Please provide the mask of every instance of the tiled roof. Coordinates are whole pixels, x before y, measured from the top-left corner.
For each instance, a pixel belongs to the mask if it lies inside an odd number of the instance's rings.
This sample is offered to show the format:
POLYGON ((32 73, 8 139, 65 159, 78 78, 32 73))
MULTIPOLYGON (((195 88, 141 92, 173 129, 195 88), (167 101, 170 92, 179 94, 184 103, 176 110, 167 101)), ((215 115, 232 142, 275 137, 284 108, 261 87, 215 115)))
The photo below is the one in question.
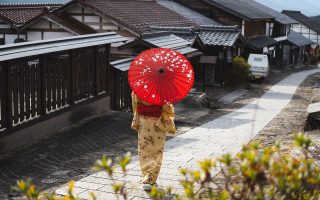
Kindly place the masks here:
MULTIPOLYGON (((190 26, 188 27, 197 26, 197 24, 177 13, 156 3, 155 1, 141 0, 74 0, 86 6, 95 10, 101 14, 128 28, 141 35, 146 33, 150 33, 150 26, 168 26, 183 27, 190 26)), ((65 5, 68 6, 68 4, 65 5)))
POLYGON ((174 50, 178 51, 183 54, 188 54, 193 52, 197 52, 197 49, 191 48, 192 42, 184 39, 178 36, 165 32, 160 33, 158 32, 159 33, 154 33, 143 35, 142 37, 138 38, 135 40, 119 46, 119 49, 122 49, 131 48, 137 45, 143 45, 147 47, 148 48, 170 48, 174 50))
POLYGON ((60 5, 64 4, 70 1, 71 0, 0 0, 0 5, 42 5, 49 5, 47 4, 54 5, 52 4, 60 5))
POLYGON ((198 35, 199 38, 204 46, 233 46, 237 40, 238 40, 241 35, 240 31, 234 28, 233 29, 231 28, 229 29, 225 28, 219 29, 219 27, 215 28, 217 29, 211 28, 202 28, 198 35))
POLYGON ((14 25, 18 26, 23 24, 35 17, 49 10, 55 9, 59 6, 55 5, 18 5, 20 6, 14 5, 9 6, 7 5, 0 5, 0 17, 14 25))
POLYGON ((221 24, 203 15, 184 6, 172 0, 157 0, 157 2, 161 5, 170 9, 178 13, 199 25, 221 25, 221 24))
POLYGON ((132 62, 132 60, 135 58, 131 57, 129 58, 128 58, 117 60, 110 62, 110 65, 116 69, 120 70, 121 71, 128 71, 132 62))
POLYGON ((297 24, 298 22, 294 19, 273 9, 262 4, 253 0, 250 4, 254 7, 255 7, 266 13, 267 13, 275 18, 275 22, 276 21, 282 24, 297 24))
POLYGON ((241 37, 242 37, 240 31, 234 26, 205 26, 203 25, 196 29, 185 27, 186 28, 166 27, 152 27, 152 30, 156 31, 169 32, 180 37, 189 41, 193 42, 197 36, 202 41, 200 41, 203 45, 208 46, 233 46, 236 41, 241 37))
POLYGON ((197 35, 197 34, 194 29, 195 28, 187 27, 176 27, 158 26, 151 26, 151 31, 158 32, 166 32, 171 33, 186 40, 193 42, 197 35))
POLYGON ((259 36, 248 38, 247 39, 247 44, 252 47, 256 49, 262 49, 262 48, 277 44, 278 42, 272 38, 264 35, 260 36, 259 36))
POLYGON ((77 36, 67 37, 55 39, 26 42, 0 46, 0 61, 10 60, 24 57, 44 54, 57 52, 62 51, 66 51, 72 49, 82 48, 95 46, 109 44, 119 42, 123 42, 127 39, 123 37, 114 32, 108 32, 106 33, 92 34, 77 36))
POLYGON ((288 33, 288 37, 287 40, 291 43, 295 45, 300 47, 303 46, 309 45, 313 43, 313 41, 311 41, 311 40, 296 32, 291 30, 289 34, 288 33))
MULTIPOLYGON (((132 46, 142 43, 146 45, 150 48, 169 48, 177 51, 187 56, 189 55, 194 56, 200 55, 203 54, 196 49, 191 47, 192 42, 186 40, 182 38, 172 34, 164 33, 155 33, 153 34, 145 35, 141 38, 139 38, 131 42, 129 42, 121 46, 120 48, 126 48, 132 46)), ((113 67, 119 70, 123 71, 127 71, 129 68, 133 58, 127 58, 125 59, 117 60, 110 63, 113 67)))
POLYGON ((291 16, 289 17, 293 18, 302 24, 306 26, 319 34, 320 34, 320 23, 316 21, 311 18, 306 16, 299 11, 293 11, 285 10, 282 12, 286 15, 291 16))
POLYGON ((142 39, 155 47, 168 48, 170 48, 180 52, 182 54, 186 54, 197 51, 198 50, 190 47, 192 43, 191 42, 172 34, 167 35, 153 36, 152 36, 145 38, 142 39))
POLYGON ((265 12, 260 9, 257 9, 253 0, 203 0, 206 2, 227 12, 246 20, 256 20, 269 19, 273 19, 274 17, 270 14, 265 12))

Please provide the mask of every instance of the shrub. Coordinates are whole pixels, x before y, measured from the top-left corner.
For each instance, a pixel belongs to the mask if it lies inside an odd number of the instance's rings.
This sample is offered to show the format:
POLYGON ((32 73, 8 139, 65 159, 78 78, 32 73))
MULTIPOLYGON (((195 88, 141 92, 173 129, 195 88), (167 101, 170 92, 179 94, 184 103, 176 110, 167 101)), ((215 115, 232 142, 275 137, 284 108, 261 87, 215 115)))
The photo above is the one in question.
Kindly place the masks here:
POLYGON ((243 57, 240 57, 238 56, 233 59, 233 66, 230 72, 228 77, 229 77, 228 81, 230 85, 234 86, 239 85, 245 85, 248 79, 250 66, 243 57))
MULTIPOLYGON (((242 151, 234 157, 228 154, 222 156, 217 159, 207 159, 198 162, 200 170, 179 169, 182 177, 180 182, 184 190, 183 194, 172 194, 171 187, 165 190, 153 187, 149 194, 152 199, 161 199, 174 196, 174 199, 188 199, 192 200, 205 199, 215 199, 224 200, 228 199, 237 200, 249 199, 247 200, 277 199, 290 200, 294 199, 301 200, 315 200, 320 198, 320 168, 314 164, 314 160, 310 157, 311 153, 310 148, 312 144, 311 139, 302 134, 298 134, 294 136, 294 151, 299 153, 295 156, 283 153, 283 150, 279 144, 264 148, 256 141, 244 146, 242 151), (214 171, 221 168, 220 172, 223 179, 223 183, 218 183, 214 171)), ((112 178, 115 167, 120 166, 123 171, 126 172, 126 166, 130 161, 130 156, 127 155, 114 163, 109 159, 104 157, 95 164, 98 170, 105 170, 112 178)), ((17 189, 25 194, 26 197, 33 200, 40 199, 41 194, 30 181, 19 181, 17 185, 17 189)), ((116 183, 119 185, 112 185, 117 197, 127 198, 124 183, 116 183)), ((73 193, 73 181, 70 184, 69 194, 63 199, 75 200, 73 193)), ((59 199, 52 194, 45 194, 42 198, 48 200, 54 200, 59 199)), ((95 199, 94 193, 91 199, 95 199)))

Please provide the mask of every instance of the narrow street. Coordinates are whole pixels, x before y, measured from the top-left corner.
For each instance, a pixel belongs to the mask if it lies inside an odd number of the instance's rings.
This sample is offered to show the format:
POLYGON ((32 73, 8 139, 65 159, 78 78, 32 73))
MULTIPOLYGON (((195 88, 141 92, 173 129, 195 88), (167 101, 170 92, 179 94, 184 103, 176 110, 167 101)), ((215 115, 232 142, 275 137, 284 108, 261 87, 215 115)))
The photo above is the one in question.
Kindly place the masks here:
MULTIPOLYGON (((207 158, 214 158, 227 153, 234 155, 241 151, 242 145, 248 143, 270 122, 285 108, 290 101, 298 87, 309 75, 320 72, 319 68, 314 70, 304 71, 293 74, 271 87, 263 96, 239 109, 184 133, 168 141, 165 148, 165 155, 160 176, 158 179, 158 184, 163 187, 171 186, 178 191, 183 189, 178 180, 177 172, 180 167, 192 168, 193 169, 197 167, 197 160, 201 160, 207 158)), ((111 182, 107 174, 103 172, 98 172, 79 180, 75 183, 76 193, 80 198, 90 199, 89 192, 93 192, 97 195, 98 199, 109 199, 113 197, 111 182)), ((122 173, 115 174, 118 181, 126 181, 133 185, 129 194, 132 199, 148 198, 148 195, 140 189, 139 185, 140 181, 138 160, 135 156, 133 161, 129 166, 129 173, 125 178, 122 173)), ((59 194, 67 194, 68 185, 55 191, 59 194)))
MULTIPOLYGON (((47 139, 40 143, 23 149, 1 161, 0 187, 3 192, 3 198, 7 195, 12 198, 20 196, 16 192, 10 192, 10 186, 14 185, 17 179, 31 177, 36 185, 41 185, 43 190, 56 191, 61 194, 65 192, 64 188, 59 188, 70 180, 81 180, 77 184, 77 193, 83 192, 82 197, 86 198, 87 190, 97 190, 102 196, 110 192, 106 175, 96 174, 90 169, 95 160, 100 158, 103 153, 111 157, 130 152, 136 156, 136 133, 130 129, 131 113, 108 112, 85 120, 61 131, 56 137, 47 139), (100 183, 104 189, 100 190, 100 183)), ((251 90, 237 99, 235 103, 214 110, 195 105, 190 110, 185 110, 182 105, 178 105, 177 112, 177 119, 178 135, 174 138, 168 137, 167 150, 163 167, 159 181, 160 185, 178 184, 177 168, 181 166, 194 166, 195 160, 210 156, 215 157, 226 152, 237 153, 240 149, 242 144, 250 141, 269 121, 273 119, 290 100, 296 88, 308 75, 317 70, 297 72, 275 85, 266 93, 260 97, 270 86, 266 84, 260 84, 261 88, 251 90), (269 102, 280 102, 275 110, 269 102), (268 119, 263 116, 269 111, 268 119), (191 150, 186 154, 186 150, 191 150), (179 157, 179 162, 175 159, 179 157)), ((131 174, 129 182, 136 182, 134 195, 138 197, 146 197, 144 192, 139 189, 139 171, 137 162, 133 160, 131 174)), ((283 78, 284 74, 280 74, 277 79, 283 78)), ((271 80, 275 84, 278 80, 271 80)))
MULTIPOLYGON (((320 11, 314 0, 300 1, 293 3, 275 3, 275 0, 74 0, 0 0, 0 200, 24 200, 30 196, 35 186, 38 191, 68 198, 68 183, 75 181, 74 193, 79 200, 92 199, 90 193, 94 191, 98 200, 121 199, 114 196, 114 179, 93 169, 94 164, 105 156, 115 161, 130 151, 132 157, 128 173, 115 172, 115 181, 126 182, 130 200, 151 199, 147 192, 151 185, 142 183, 157 183, 161 188, 172 186, 174 193, 185 192, 186 184, 180 180, 179 169, 183 167, 197 169, 199 160, 218 157, 226 153, 238 155, 244 145, 259 141, 262 146, 269 146, 278 141, 284 144, 285 153, 296 155, 292 150, 292 134, 299 132, 311 137, 315 142, 310 153, 320 167, 320 131, 318 127, 320 104, 320 11), (132 125, 134 104, 133 93, 137 98, 137 115, 146 117, 146 121, 139 117, 132 125), (21 194, 23 183, 27 180, 33 183, 27 194, 21 194), (142 176, 138 159, 138 147, 140 158, 146 161, 147 168, 142 167, 142 176), (174 132, 176 126, 176 134, 163 137, 164 132, 174 132), (131 128, 136 121, 139 134, 131 128), (170 110, 163 106, 170 103, 170 110), (157 168, 155 173, 151 172, 153 167, 157 168), (149 121, 151 117, 160 119, 149 121), (17 182, 21 192, 17 191, 17 182), (154 160, 158 163, 150 165, 154 160)), ((223 170, 217 169, 213 172, 215 180, 207 185, 218 183, 211 189, 216 190, 221 185, 227 186, 228 178, 222 177, 223 170)), ((288 199, 305 189, 308 193, 319 186, 309 187, 310 172, 308 177, 288 199)), ((255 191, 241 187, 251 195, 256 196, 255 191)), ((285 186, 279 190, 279 196, 290 187, 285 186)), ((312 169, 316 174, 311 177, 320 176, 320 172, 312 169)), ((268 185, 273 186, 277 181, 271 181, 268 185)), ((266 173, 276 177, 273 173, 266 173)))

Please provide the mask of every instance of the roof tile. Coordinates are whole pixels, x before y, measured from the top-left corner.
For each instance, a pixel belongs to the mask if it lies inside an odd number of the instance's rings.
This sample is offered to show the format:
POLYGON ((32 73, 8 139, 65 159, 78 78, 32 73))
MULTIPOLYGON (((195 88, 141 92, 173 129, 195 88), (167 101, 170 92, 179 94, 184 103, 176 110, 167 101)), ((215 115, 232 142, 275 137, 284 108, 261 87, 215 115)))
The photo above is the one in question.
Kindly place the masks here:
POLYGON ((151 33, 150 26, 167 26, 184 27, 188 27, 197 26, 197 24, 177 13, 156 3, 155 1, 145 0, 88 0, 84 1, 82 0, 83 3, 88 5, 96 9, 97 11, 121 24, 122 24, 140 34, 151 33))
POLYGON ((252 37, 251 38, 247 38, 247 41, 248 45, 252 47, 257 49, 261 49, 268 46, 274 45, 279 42, 270 37, 263 35, 260 36, 252 37))
POLYGON ((202 42, 205 46, 233 46, 238 39, 240 35, 240 32, 234 31, 222 31, 216 30, 218 31, 210 30, 203 30, 205 31, 200 31, 200 33, 198 35, 202 42))
POLYGON ((313 41, 311 41, 311 40, 296 32, 291 30, 289 34, 288 33, 288 37, 287 40, 291 43, 295 45, 300 47, 303 46, 309 45, 313 43, 313 41))
POLYGON ((48 5, 42 4, 40 5, 0 5, 0 17, 4 18, 11 23, 15 25, 21 25, 25 23, 35 17, 47 11, 60 7, 56 5, 48 5))
POLYGON ((247 20, 257 20, 268 19, 272 19, 274 18, 271 14, 264 12, 256 7, 255 5, 254 7, 254 0, 204 0, 208 3, 221 9, 234 14, 234 15, 238 16, 247 20))

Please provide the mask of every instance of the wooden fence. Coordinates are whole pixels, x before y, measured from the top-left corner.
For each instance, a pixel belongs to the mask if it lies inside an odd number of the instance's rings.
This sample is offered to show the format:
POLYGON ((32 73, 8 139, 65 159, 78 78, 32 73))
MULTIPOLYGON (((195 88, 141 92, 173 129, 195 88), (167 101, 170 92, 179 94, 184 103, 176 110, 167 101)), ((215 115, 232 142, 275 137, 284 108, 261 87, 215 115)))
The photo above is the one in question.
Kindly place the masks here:
POLYGON ((70 50, 53 53, 15 59, 0 62, 0 130, 7 129, 62 109, 66 109, 71 106, 87 99, 95 97, 99 95, 108 93, 109 89, 109 58, 110 44, 70 50))
POLYGON ((114 86, 111 90, 111 95, 112 93, 113 98, 111 98, 111 107, 113 110, 122 111, 131 111, 132 109, 131 96, 131 89, 128 82, 128 71, 121 71, 115 68, 112 68, 111 73, 112 73, 111 78, 112 82, 114 86))

